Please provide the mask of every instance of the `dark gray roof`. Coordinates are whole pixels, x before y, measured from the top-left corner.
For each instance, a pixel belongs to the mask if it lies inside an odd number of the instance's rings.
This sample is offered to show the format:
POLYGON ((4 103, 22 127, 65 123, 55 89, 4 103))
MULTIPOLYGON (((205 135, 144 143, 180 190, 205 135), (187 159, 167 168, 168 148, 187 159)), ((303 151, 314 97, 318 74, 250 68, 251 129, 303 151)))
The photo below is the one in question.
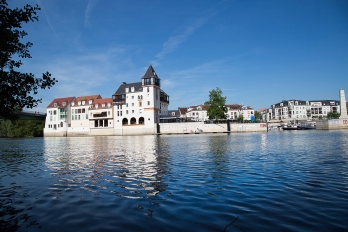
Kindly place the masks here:
POLYGON ((157 75, 155 71, 152 66, 153 65, 150 65, 147 70, 143 77, 142 78, 156 77, 156 78, 160 79, 157 75))
POLYGON ((134 92, 137 92, 142 91, 142 83, 140 82, 131 83, 127 83, 123 82, 119 87, 115 93, 115 95, 124 94, 126 93, 125 89, 128 87, 129 88, 129 92, 131 91, 131 87, 134 87, 135 88, 134 92))

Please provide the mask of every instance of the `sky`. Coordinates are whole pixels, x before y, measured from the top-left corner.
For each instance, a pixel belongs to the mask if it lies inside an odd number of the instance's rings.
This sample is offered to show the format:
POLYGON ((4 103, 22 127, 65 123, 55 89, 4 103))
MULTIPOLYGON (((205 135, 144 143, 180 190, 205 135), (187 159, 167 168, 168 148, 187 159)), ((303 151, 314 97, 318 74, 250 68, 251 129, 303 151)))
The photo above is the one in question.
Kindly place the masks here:
POLYGON ((161 80, 161 89, 170 96, 169 110, 201 104, 209 100, 209 92, 217 87, 221 89, 227 104, 241 104, 249 106, 257 110, 268 107, 283 100, 339 100, 339 90, 344 88, 348 99, 348 0, 224 0, 220 1, 210 0, 121 0, 8 0, 9 8, 38 4, 42 11, 38 11, 39 21, 23 24, 23 28, 28 34, 22 42, 30 41, 34 44, 30 51, 32 58, 23 60, 21 71, 34 73, 38 77, 48 70, 59 82, 50 89, 41 90, 35 97, 42 98, 42 102, 35 110, 45 112, 48 105, 54 98, 100 94, 104 98, 110 98, 122 82, 139 82, 151 64, 161 80))

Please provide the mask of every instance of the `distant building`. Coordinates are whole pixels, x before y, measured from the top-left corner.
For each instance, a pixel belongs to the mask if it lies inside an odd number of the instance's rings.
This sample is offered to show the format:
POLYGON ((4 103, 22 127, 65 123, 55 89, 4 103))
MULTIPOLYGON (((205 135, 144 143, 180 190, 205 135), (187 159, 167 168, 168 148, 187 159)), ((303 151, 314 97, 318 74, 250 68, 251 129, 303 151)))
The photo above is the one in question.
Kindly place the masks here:
POLYGON ((261 112, 263 120, 266 121, 276 120, 277 121, 305 120, 320 118, 326 117, 329 112, 340 113, 339 101, 335 100, 312 100, 308 101, 298 100, 283 100, 283 101, 272 105, 271 107, 261 112))
MULTIPOLYGON (((178 108, 178 109, 180 113, 180 118, 184 121, 204 121, 209 120, 209 117, 207 113, 207 108, 210 106, 202 104, 204 105, 191 106, 187 108, 178 108)), ((244 120, 252 120, 252 116, 254 115, 254 111, 251 107, 237 104, 227 104, 225 105, 228 110, 226 114, 226 118, 235 121, 242 115, 244 120)))

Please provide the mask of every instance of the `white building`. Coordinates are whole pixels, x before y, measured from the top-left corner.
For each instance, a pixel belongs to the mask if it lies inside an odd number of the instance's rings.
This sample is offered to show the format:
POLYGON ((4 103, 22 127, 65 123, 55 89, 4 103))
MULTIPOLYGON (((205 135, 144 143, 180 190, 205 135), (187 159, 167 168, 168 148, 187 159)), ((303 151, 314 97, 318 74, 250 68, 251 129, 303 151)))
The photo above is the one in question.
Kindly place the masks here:
POLYGON ((89 127, 91 131, 91 135, 112 135, 114 130, 113 109, 112 98, 104 98, 100 99, 95 99, 89 107, 89 127))
POLYGON ((75 97, 67 97, 65 98, 57 98, 52 101, 47 107, 47 112, 46 116, 44 132, 44 136, 66 136, 67 134, 68 129, 71 125, 71 120, 70 116, 71 104, 75 99, 75 97))
POLYGON ((161 112, 168 112, 169 96, 165 92, 160 89, 160 79, 157 75, 152 66, 150 65, 145 74, 141 79, 141 82, 129 83, 123 82, 112 97, 114 106, 114 134, 118 135, 131 134, 150 134, 157 133, 157 129, 161 112))
POLYGON ((261 112, 264 121, 269 121, 273 120, 280 121, 305 120, 309 120, 317 118, 322 118, 326 117, 329 112, 340 113, 339 101, 335 100, 315 100, 311 101, 295 100, 284 100, 284 101, 274 104, 269 108, 261 112))
POLYGON ((93 105, 94 101, 98 99, 102 99, 103 98, 99 95, 93 95, 89 96, 86 96, 78 97, 72 102, 71 103, 71 125, 68 129, 68 135, 74 136, 89 135, 90 135, 90 125, 89 114, 90 106, 93 105))
POLYGON ((103 98, 99 95, 95 95, 79 97, 59 98, 53 100, 47 108, 47 113, 44 136, 75 136, 98 135, 120 135, 153 134, 158 132, 160 115, 168 115, 169 96, 164 91, 160 89, 160 79, 157 75, 152 66, 150 65, 145 74, 141 79, 141 82, 127 83, 123 82, 111 98, 103 98))
MULTIPOLYGON (((189 106, 186 111, 185 108, 179 108, 180 116, 180 118, 192 121, 204 121, 209 120, 209 115, 208 117, 207 111, 208 105, 199 105, 195 106, 189 106)), ((244 120, 252 120, 252 116, 254 116, 254 111, 251 107, 237 104, 226 104, 225 106, 227 109, 226 118, 235 121, 242 115, 244 120)))

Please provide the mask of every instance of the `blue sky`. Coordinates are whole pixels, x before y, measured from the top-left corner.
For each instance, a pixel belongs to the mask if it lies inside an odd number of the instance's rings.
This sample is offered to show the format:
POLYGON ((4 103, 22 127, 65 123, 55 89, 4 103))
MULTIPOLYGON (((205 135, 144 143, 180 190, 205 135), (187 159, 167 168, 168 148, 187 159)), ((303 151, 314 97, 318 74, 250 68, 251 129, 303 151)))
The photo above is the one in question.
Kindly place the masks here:
POLYGON ((146 1, 136 0, 119 1, 115 0, 9 0, 10 7, 37 4, 43 9, 38 12, 40 21, 23 25, 24 30, 30 34, 23 41, 31 41, 34 45, 30 51, 33 58, 24 60, 23 71, 35 73, 37 77, 47 70, 60 81, 50 90, 41 90, 38 96, 44 99, 36 110, 45 111, 46 107, 54 98, 100 94, 103 98, 110 97, 114 93, 122 82, 139 82, 150 63, 161 79, 161 87, 170 97, 170 109, 201 104, 208 100, 209 91, 219 86, 227 98, 226 103, 244 104, 252 107, 256 110, 284 100, 294 99, 307 100, 339 100, 339 89, 344 88, 348 93, 348 1, 324 0, 257 0, 216 1, 208 0, 150 0, 146 1))

